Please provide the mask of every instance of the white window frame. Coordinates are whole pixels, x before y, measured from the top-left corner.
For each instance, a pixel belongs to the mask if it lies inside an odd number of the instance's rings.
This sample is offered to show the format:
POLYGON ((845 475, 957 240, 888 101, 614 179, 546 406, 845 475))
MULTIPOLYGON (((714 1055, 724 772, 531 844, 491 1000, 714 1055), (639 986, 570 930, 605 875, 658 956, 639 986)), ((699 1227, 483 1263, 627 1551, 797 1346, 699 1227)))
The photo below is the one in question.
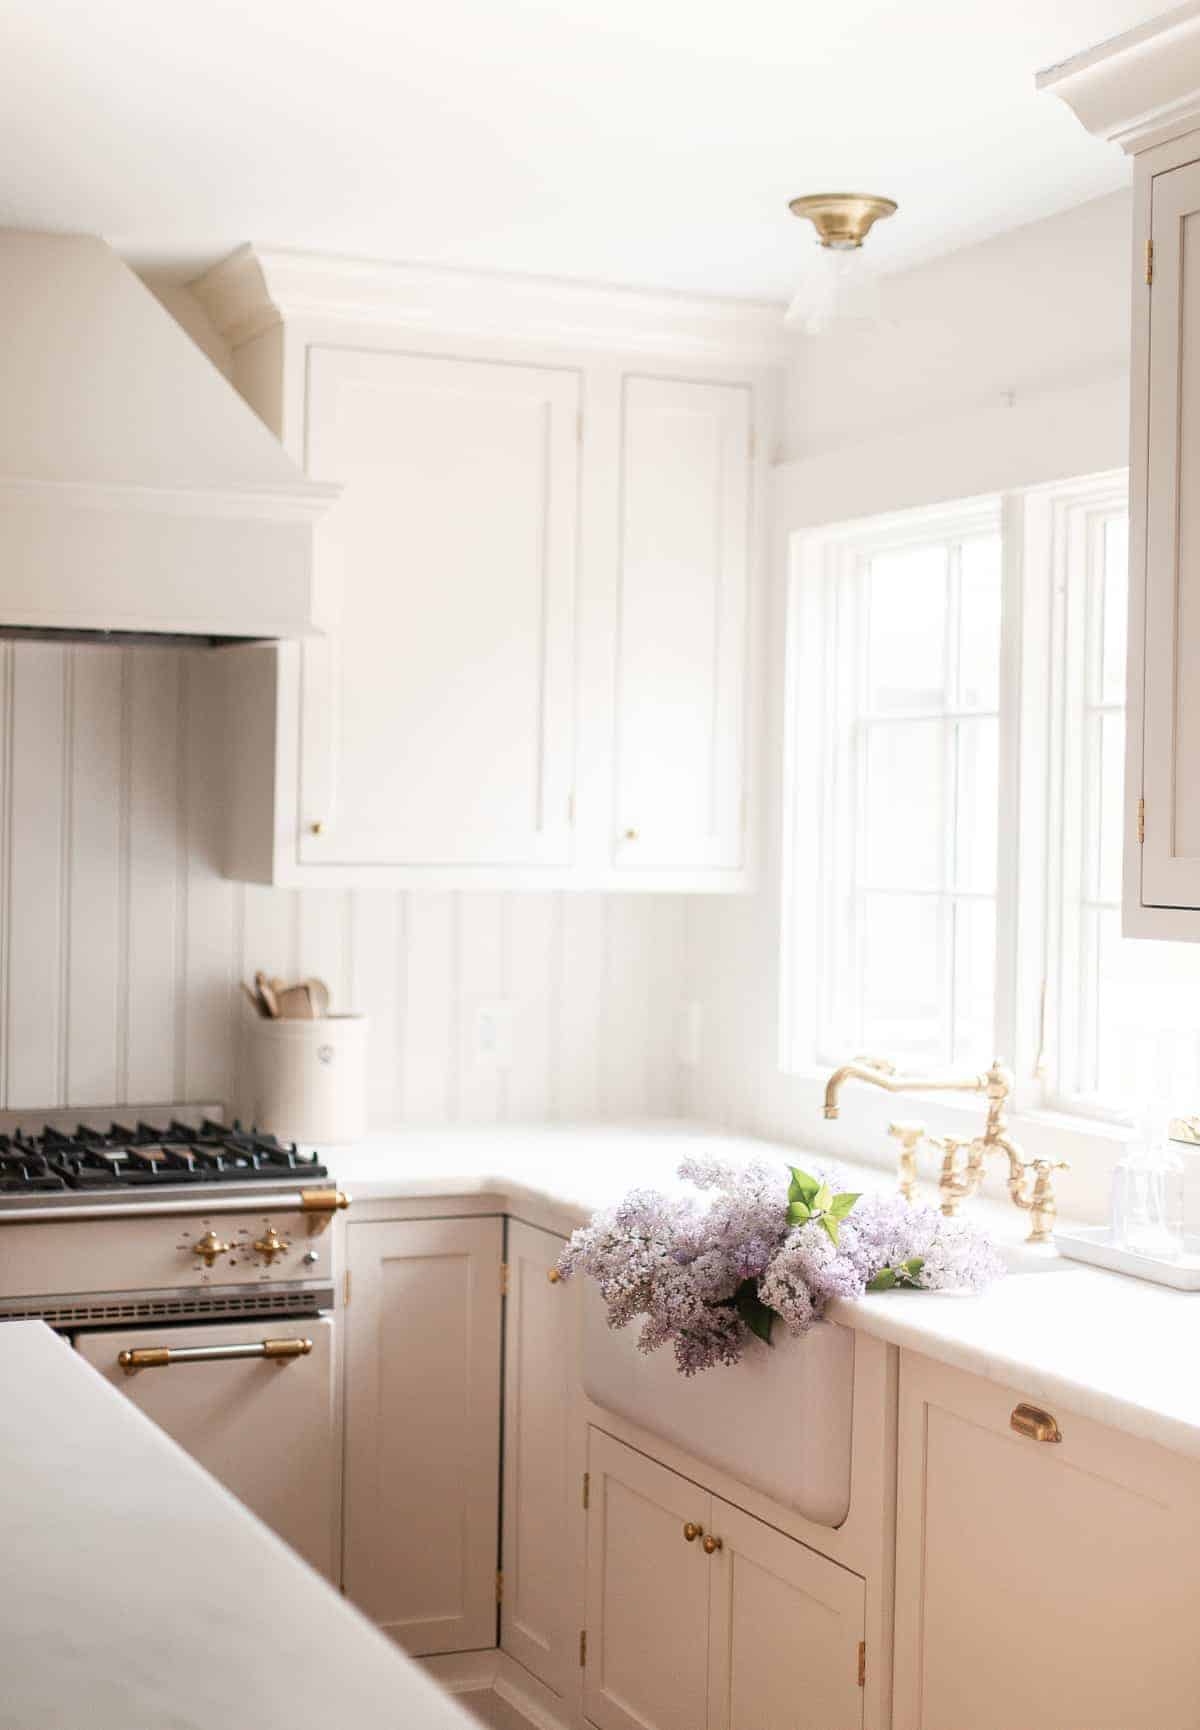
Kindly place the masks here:
POLYGON ((1014 1067, 1016 1113, 1094 1129, 1121 1121, 1118 1111, 1065 1093, 1058 1070, 1065 1016, 1072 1012, 1063 985, 1071 954, 1064 952, 1064 857, 1077 811, 1073 797, 1064 804, 1066 705, 1072 698, 1060 670, 1078 664, 1075 634, 1081 627, 1079 537, 1127 502, 1128 475, 1124 470, 998 495, 991 495, 795 534, 790 542, 784 718, 779 1067, 789 1075, 816 1076, 853 1053, 829 1050, 822 1042, 826 957, 822 912, 824 851, 837 824, 829 773, 832 694, 840 685, 832 660, 836 645, 836 590, 850 563, 877 551, 1000 528, 1002 539, 999 820, 997 858, 995 1051, 1014 1067), (799 957, 813 958, 805 972, 799 957))

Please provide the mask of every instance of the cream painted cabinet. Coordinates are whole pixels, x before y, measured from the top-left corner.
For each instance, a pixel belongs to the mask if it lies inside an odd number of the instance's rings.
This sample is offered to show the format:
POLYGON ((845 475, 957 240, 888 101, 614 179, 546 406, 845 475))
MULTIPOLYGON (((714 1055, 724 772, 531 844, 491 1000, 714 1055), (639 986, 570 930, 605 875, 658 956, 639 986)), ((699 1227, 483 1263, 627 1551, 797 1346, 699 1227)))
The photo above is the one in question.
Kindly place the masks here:
POLYGON ((1017 1392, 903 1352, 900 1385, 894 1730, 1187 1730, 1200 1726, 1200 1652, 1194 1636, 1195 1605, 1200 1601, 1200 1465, 1061 1410, 1046 1415, 1057 1423, 1062 1440, 1036 1440, 1038 1420, 1017 1392))
POLYGON ((329 629, 302 642, 226 647, 229 789, 226 870, 233 878, 285 884, 736 890, 750 886, 746 825, 754 572, 761 560, 765 463, 775 370, 737 353, 740 313, 724 312, 708 330, 696 308, 659 308, 664 353, 656 355, 622 301, 605 306, 612 342, 591 326, 586 292, 561 288, 555 316, 532 321, 515 308, 506 334, 463 335, 460 308, 414 315, 405 275, 295 260, 278 267, 309 286, 275 304, 261 298, 278 262, 245 255, 218 270, 200 290, 232 344, 234 381, 309 474, 343 489, 318 531, 316 611, 329 629))
POLYGON ((623 380, 621 471, 622 494, 615 728, 616 862, 621 869, 687 867, 735 869, 741 864, 751 460, 751 393, 745 386, 631 376, 623 380))
POLYGON ((501 1219, 478 1218, 350 1224, 346 1234, 351 1297, 346 1309, 343 1586, 348 1597, 412 1654, 428 1655, 495 1646, 500 1424, 501 1219))
POLYGON ((584 1715, 602 1730, 855 1730, 863 1722, 861 1655, 865 1615, 865 1588, 862 1579, 595 1428, 590 1443, 584 1715))
POLYGON ((574 1409, 578 1362, 577 1313, 578 1289, 548 1278, 564 1246, 563 1238, 510 1219, 507 1240, 504 1449, 501 1646, 561 1698, 578 1676, 578 1623, 572 1607, 574 1548, 569 1537, 581 1518, 580 1479, 570 1473, 570 1424, 574 1409))

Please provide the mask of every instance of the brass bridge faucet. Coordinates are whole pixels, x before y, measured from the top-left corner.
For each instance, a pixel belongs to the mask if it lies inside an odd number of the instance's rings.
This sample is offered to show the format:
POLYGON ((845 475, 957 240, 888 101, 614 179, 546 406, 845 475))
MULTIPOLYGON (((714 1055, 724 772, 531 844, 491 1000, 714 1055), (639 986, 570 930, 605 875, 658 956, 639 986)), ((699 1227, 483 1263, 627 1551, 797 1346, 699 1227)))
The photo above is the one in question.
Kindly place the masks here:
MULTIPOLYGON (((1013 1204, 1031 1215, 1031 1229, 1026 1242, 1038 1244, 1051 1240, 1057 1209, 1052 1173, 1067 1164, 1043 1159, 1026 1160, 1020 1147, 1008 1135, 1006 1105, 1015 1079, 998 1058, 987 1071, 963 1077, 917 1077, 897 1074, 895 1065, 884 1058, 859 1057, 835 1070, 825 1088, 824 1118, 838 1119, 840 1091, 848 1080, 858 1080, 892 1093, 955 1091, 981 1093, 987 1097, 987 1115, 983 1135, 969 1140, 950 1136, 933 1143, 943 1153, 939 1189, 942 1213, 949 1218, 956 1214, 960 1201, 975 1194, 981 1184, 987 1158, 993 1152, 1003 1153, 1008 1163, 1007 1189, 1013 1204)), ((900 1142, 899 1166, 901 1194, 911 1201, 917 1179, 917 1153, 926 1136, 923 1123, 892 1122, 887 1132, 900 1142)))

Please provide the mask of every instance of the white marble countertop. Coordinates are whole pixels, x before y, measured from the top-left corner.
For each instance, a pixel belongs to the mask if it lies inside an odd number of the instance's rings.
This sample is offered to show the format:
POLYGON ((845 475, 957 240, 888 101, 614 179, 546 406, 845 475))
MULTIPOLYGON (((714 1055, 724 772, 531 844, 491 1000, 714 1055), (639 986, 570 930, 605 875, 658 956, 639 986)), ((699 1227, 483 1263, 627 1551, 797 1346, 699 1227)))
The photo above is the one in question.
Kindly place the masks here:
MULTIPOLYGON (((1078 1413, 1200 1459, 1200 1294, 1185 1294, 1060 1258, 1053 1250, 1024 1247, 1029 1218, 1006 1203, 976 1199, 962 1213, 1003 1247, 1011 1270, 985 1295, 891 1293, 830 1305, 830 1319, 962 1369, 991 1377, 1038 1403, 1078 1413)), ((359 1202, 489 1196, 499 1209, 564 1233, 636 1184, 670 1188, 679 1159, 701 1150, 733 1157, 767 1156, 804 1166, 805 1150, 731 1135, 692 1123, 664 1120, 646 1124, 417 1129, 375 1134, 359 1145, 324 1150, 336 1178, 359 1202)), ((843 1164, 856 1183, 888 1187, 894 1179, 885 1168, 843 1164)))
POLYGON ((0 1330, 0 1475, 6 1491, 0 1561, 0 1730, 238 1730, 396 1730, 397 1726, 466 1730, 474 1722, 416 1666, 56 1335, 38 1322, 7 1322, 0 1330))

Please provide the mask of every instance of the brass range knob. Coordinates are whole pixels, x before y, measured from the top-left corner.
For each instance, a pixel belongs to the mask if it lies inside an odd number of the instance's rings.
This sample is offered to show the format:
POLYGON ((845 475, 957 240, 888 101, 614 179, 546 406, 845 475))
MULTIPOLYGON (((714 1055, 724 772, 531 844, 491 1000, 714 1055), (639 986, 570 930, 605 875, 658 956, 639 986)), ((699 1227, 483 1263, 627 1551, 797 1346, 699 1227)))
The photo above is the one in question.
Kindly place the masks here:
POLYGON ((686 1522, 683 1527, 683 1533, 685 1540, 690 1543, 703 1535, 703 1526, 690 1522, 686 1522))
POLYGON ((192 1247, 192 1255, 203 1258, 210 1269, 219 1257, 229 1252, 231 1245, 220 1240, 210 1228, 192 1247))
POLYGON ((723 1540, 719 1537, 710 1536, 705 1537, 703 1541, 702 1548, 706 1554, 711 1555, 723 1549, 723 1540))
POLYGON ((252 1247, 256 1252, 264 1257, 269 1264, 273 1263, 275 1256, 285 1253, 290 1247, 290 1242, 280 1237, 272 1224, 267 1230, 264 1236, 254 1241, 252 1247))

